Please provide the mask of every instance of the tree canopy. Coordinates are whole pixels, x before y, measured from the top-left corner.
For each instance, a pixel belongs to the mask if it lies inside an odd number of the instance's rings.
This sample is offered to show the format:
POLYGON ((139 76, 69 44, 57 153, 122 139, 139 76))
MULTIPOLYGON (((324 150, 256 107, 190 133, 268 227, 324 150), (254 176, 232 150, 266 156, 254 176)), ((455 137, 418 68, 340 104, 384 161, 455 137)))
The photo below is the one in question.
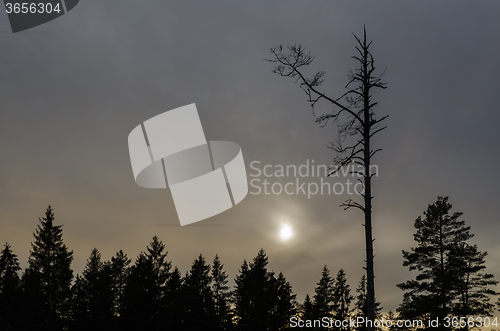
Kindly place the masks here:
POLYGON ((470 226, 466 226, 464 221, 459 219, 462 215, 461 211, 450 213, 452 206, 448 201, 448 197, 438 197, 436 202, 429 205, 423 217, 418 217, 415 221, 414 225, 417 231, 414 236, 417 246, 403 252, 403 265, 408 266, 410 270, 419 272, 415 278, 397 285, 405 292, 403 301, 398 310, 404 318, 438 318, 442 328, 446 317, 453 316, 467 317, 472 316, 490 316, 493 310, 493 305, 489 302, 491 296, 497 294, 489 287, 497 284, 492 274, 484 273, 485 265, 484 258, 486 254, 479 251, 476 245, 469 244, 468 240, 474 236, 470 232, 470 226))

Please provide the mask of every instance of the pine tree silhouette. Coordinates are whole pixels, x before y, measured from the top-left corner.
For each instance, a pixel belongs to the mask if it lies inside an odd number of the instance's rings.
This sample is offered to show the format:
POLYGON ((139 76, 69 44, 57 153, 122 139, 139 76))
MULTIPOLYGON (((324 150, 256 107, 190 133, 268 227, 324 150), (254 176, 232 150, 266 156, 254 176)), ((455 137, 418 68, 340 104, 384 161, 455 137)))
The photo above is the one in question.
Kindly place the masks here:
POLYGON ((463 213, 457 212, 450 215, 451 205, 446 197, 438 197, 437 201, 429 206, 424 213, 424 218, 418 217, 414 225, 417 231, 413 236, 418 245, 409 251, 403 251, 404 266, 408 266, 410 270, 417 270, 418 274, 415 279, 396 285, 405 291, 403 301, 398 310, 403 318, 439 318, 440 328, 446 329, 443 325, 445 317, 457 314, 461 317, 466 317, 475 314, 486 317, 492 313, 493 305, 489 303, 490 297, 496 293, 488 289, 488 285, 497 285, 497 281, 493 280, 493 275, 482 273, 485 268, 484 261, 486 254, 479 252, 476 246, 471 246, 466 241, 473 237, 469 226, 465 226, 465 222, 458 219, 463 213))

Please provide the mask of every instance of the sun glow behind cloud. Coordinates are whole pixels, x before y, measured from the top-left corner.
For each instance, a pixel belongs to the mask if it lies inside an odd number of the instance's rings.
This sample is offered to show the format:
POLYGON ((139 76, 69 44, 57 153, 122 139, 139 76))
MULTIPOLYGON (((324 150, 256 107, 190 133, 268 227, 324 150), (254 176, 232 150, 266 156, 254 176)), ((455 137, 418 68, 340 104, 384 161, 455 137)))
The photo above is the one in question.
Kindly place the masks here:
POLYGON ((291 227, 287 224, 285 224, 281 226, 280 233, 280 238, 285 241, 289 239, 293 236, 293 231, 291 227))

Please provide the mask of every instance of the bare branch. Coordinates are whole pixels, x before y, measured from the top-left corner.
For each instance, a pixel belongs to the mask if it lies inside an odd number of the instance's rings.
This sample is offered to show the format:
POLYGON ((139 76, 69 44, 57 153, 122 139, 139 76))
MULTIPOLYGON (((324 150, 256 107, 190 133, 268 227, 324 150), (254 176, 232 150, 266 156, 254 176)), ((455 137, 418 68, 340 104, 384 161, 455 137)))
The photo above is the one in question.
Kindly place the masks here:
POLYGON ((370 134, 369 138, 370 136, 370 138, 377 133, 385 129, 386 128, 388 127, 386 126, 384 127, 383 127, 377 130, 370 134))
MULTIPOLYGON (((340 110, 332 116, 338 117, 343 111, 347 112, 354 117, 361 123, 364 121, 357 114, 344 105, 340 104, 337 100, 330 97, 319 91, 315 88, 318 84, 324 75, 324 71, 315 82, 314 76, 312 79, 307 79, 298 69, 303 66, 311 64, 314 58, 310 53, 306 53, 305 48, 299 44, 295 44, 288 47, 290 54, 283 54, 283 46, 278 46, 270 49, 273 54, 274 54, 275 58, 267 61, 275 63, 278 63, 273 72, 285 77, 297 78, 302 81, 300 84, 306 87, 309 91, 314 93, 319 96, 315 100, 312 106, 320 99, 324 99, 340 108, 340 110)), ((314 101, 310 98, 308 101, 312 103, 314 101)))
POLYGON ((369 156, 370 158, 374 156, 372 155, 374 155, 378 152, 382 150, 381 148, 374 151, 371 151, 369 156))
POLYGON ((346 210, 350 208, 357 208, 363 211, 364 213, 365 209, 363 206, 356 202, 351 199, 349 199, 347 200, 339 206, 342 207, 344 207, 344 210, 346 210))

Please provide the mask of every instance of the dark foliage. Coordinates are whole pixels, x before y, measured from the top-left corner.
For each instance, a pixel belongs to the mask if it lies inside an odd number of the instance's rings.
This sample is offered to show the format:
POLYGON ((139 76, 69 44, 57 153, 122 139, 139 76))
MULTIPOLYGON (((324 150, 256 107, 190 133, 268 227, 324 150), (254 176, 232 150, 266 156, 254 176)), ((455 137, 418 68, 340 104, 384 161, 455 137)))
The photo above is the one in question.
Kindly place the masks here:
MULTIPOLYGON (((244 261, 236 278, 234 292, 228 285, 228 277, 217 254, 210 266, 201 254, 194 262, 184 278, 168 259, 164 244, 156 235, 144 252, 140 253, 133 265, 125 253, 120 250, 108 261, 103 261, 101 254, 97 248, 92 249, 83 272, 73 280, 71 267, 72 253, 62 241, 62 226, 54 224, 54 215, 50 205, 36 231, 27 267, 21 278, 19 262, 8 243, 0 253, 0 330, 131 331, 141 330, 163 331, 167 330, 186 331, 196 330, 215 331, 278 331, 291 329, 290 321, 292 317, 302 321, 314 321, 314 325, 305 325, 304 330, 323 330, 317 321, 326 317, 335 320, 347 320, 351 317, 367 316, 367 282, 364 276, 356 290, 357 296, 352 296, 344 270, 339 270, 335 279, 330 276, 330 270, 324 266, 312 300, 308 294, 302 305, 298 305, 291 285, 282 273, 276 274, 268 268, 268 256, 261 249, 251 263, 244 261)), ((472 235, 462 221, 457 220, 461 213, 447 214, 451 207, 445 198, 441 198, 426 211, 425 218, 416 220, 417 233, 415 237, 419 245, 410 252, 404 252, 406 265, 420 272, 416 279, 398 285, 407 291, 398 318, 419 317, 428 313, 436 317, 446 307, 447 313, 465 316, 490 315, 494 306, 488 301, 495 292, 488 287, 497 283, 491 274, 485 273, 484 258, 486 254, 466 242, 472 235), (443 297, 448 299, 443 306, 443 297)), ((376 302, 377 319, 381 306, 376 302)))
MULTIPOLYGON (((356 318, 360 317, 366 319, 367 317, 367 288, 366 277, 363 275, 356 289, 357 296, 356 294, 355 298, 356 300, 354 306, 354 317, 356 318)), ((379 301, 375 300, 375 318, 380 320, 380 313, 382 309, 379 301)), ((355 329, 358 331, 367 331, 366 325, 360 325, 355 329)))
POLYGON ((45 217, 41 219, 34 235, 35 240, 31 245, 30 256, 28 262, 28 267, 25 271, 22 278, 23 294, 23 329, 27 329, 54 331, 64 330, 67 326, 70 308, 71 288, 71 283, 73 276, 71 265, 73 258, 73 252, 69 251, 62 238, 62 225, 54 225, 54 214, 50 205, 45 212, 45 217))
POLYGON ((13 252, 10 245, 6 243, 4 248, 0 254, 0 324, 5 331, 18 330, 20 326, 19 324, 21 303, 19 296, 20 296, 20 278, 18 273, 21 269, 17 257, 13 252))
POLYGON ((475 316, 490 316, 493 310, 493 305, 489 303, 491 295, 497 295, 489 286, 497 284, 492 275, 483 272, 485 268, 484 261, 486 254, 479 251, 476 245, 471 245, 466 242, 472 237, 469 226, 465 226, 465 222, 458 219, 463 213, 457 212, 450 214, 452 206, 448 201, 447 197, 438 197, 437 201, 429 206, 424 213, 424 218, 418 217, 415 223, 416 232, 413 236, 418 245, 409 251, 403 251, 404 266, 408 266, 410 270, 418 270, 418 275, 413 279, 397 285, 405 292, 403 301, 398 310, 404 318, 438 318, 442 324, 445 317, 456 316, 464 317, 475 316))
POLYGON ((289 328, 289 319, 296 314, 295 296, 292 292, 291 286, 281 273, 276 279, 274 272, 267 270, 268 259, 264 251, 260 250, 258 254, 249 265, 245 260, 236 279, 236 287, 234 293, 234 298, 237 330, 247 331, 254 330, 271 330, 275 331, 284 330, 289 328))
POLYGON ((216 255, 213 262, 212 269, 212 289, 214 304, 214 318, 216 329, 225 331, 233 329, 231 306, 230 307, 231 293, 228 285, 228 277, 218 256, 216 255))
MULTIPOLYGON (((333 289, 333 303, 334 319, 341 321, 348 320, 351 312, 351 308, 350 307, 351 303, 354 298, 350 293, 350 288, 347 282, 346 276, 344 270, 340 269, 336 276, 335 283, 333 289)), ((346 330, 346 328, 342 328, 342 330, 346 330)))
POLYGON ((321 278, 317 285, 315 289, 315 294, 313 298, 313 317, 316 319, 322 318, 324 317, 333 318, 333 302, 334 280, 330 275, 330 271, 325 264, 323 269, 321 278))

